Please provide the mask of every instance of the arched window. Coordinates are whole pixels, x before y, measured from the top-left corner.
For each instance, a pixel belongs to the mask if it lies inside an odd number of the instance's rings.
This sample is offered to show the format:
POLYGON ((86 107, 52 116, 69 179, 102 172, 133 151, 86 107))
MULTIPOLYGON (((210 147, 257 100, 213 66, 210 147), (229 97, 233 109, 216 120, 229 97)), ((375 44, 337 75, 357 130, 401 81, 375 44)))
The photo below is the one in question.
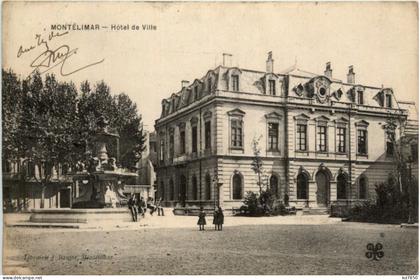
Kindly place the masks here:
POLYGON ((205 184, 205 200, 210 200, 211 198, 211 178, 209 174, 206 175, 205 184))
POLYGON ((274 194, 278 199, 278 180, 277 176, 273 175, 270 178, 270 189, 272 194, 274 194))
POLYGON ((363 176, 359 179, 359 198, 362 199, 366 199, 367 197, 367 178, 363 176))
POLYGON ((165 198, 165 187, 163 181, 161 181, 160 186, 160 196, 162 199, 163 201, 165 198))
POLYGON ((169 191, 169 200, 174 200, 174 184, 173 179, 170 180, 169 191))
POLYGON ((308 180, 307 176, 303 173, 300 173, 297 177, 297 199, 308 199, 308 180))
POLYGON ((192 200, 197 200, 197 180, 196 176, 193 176, 192 179, 192 200))
POLYGON ((243 197, 242 182, 242 178, 240 174, 235 174, 233 177, 232 181, 233 187, 233 199, 242 199, 243 197))
POLYGON ((346 190, 347 180, 345 175, 343 174, 339 174, 337 178, 337 199, 346 199, 346 190))

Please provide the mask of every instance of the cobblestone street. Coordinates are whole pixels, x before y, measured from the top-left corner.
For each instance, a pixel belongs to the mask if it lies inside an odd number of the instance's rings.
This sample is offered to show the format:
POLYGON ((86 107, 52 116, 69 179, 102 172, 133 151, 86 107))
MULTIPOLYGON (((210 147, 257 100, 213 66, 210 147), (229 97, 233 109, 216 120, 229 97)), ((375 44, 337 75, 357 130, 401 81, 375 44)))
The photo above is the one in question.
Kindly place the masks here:
POLYGON ((206 231, 200 233, 196 227, 196 217, 168 216, 162 217, 148 217, 139 224, 132 223, 128 227, 96 229, 63 229, 17 228, 5 227, 5 236, 8 245, 5 249, 5 272, 13 273, 20 269, 22 273, 43 274, 143 274, 147 275, 162 274, 338 274, 417 274, 418 250, 417 229, 388 225, 345 223, 323 216, 247 218, 243 217, 226 217, 226 226, 222 232, 214 231, 208 218, 206 231), (377 261, 365 258, 367 243, 381 243, 383 247, 384 257, 377 261))

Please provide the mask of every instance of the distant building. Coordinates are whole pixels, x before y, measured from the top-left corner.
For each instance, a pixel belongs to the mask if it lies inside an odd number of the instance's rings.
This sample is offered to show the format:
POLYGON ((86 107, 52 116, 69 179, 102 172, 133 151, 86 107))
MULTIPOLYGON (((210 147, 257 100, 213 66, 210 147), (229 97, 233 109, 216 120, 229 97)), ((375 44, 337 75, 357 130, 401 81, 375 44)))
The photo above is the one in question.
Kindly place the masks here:
POLYGON ((124 188, 124 193, 128 195, 134 193, 143 198, 146 199, 150 197, 155 199, 155 185, 156 177, 154 169, 154 163, 156 160, 156 139, 154 131, 151 133, 145 130, 145 138, 144 149, 142 153, 142 157, 137 164, 138 172, 138 177, 132 182, 127 182, 124 188))
MULTIPOLYGON (((395 151, 394 141, 406 132, 400 123, 416 123, 417 117, 408 111, 416 107, 411 103, 402 103, 397 100, 392 89, 358 84, 353 66, 348 69, 347 79, 343 81, 333 77, 332 65, 327 62, 324 74, 315 74, 293 67, 287 71, 279 72, 274 71, 274 61, 270 51, 264 72, 223 65, 208 71, 205 76, 192 82, 183 81, 181 90, 162 100, 162 115, 155 123, 157 142, 157 166, 158 196, 162 196, 167 205, 194 205, 211 206, 219 202, 225 207, 240 207, 247 191, 258 192, 257 175, 250 169, 253 156, 252 141, 258 137, 265 171, 264 181, 283 201, 287 195, 290 204, 297 207, 326 208, 332 204, 346 204, 375 198, 375 184, 383 181, 394 168, 393 155, 395 151), (389 125, 390 120, 395 121, 396 125, 389 125)), ((409 128, 417 135, 417 124, 409 128)))

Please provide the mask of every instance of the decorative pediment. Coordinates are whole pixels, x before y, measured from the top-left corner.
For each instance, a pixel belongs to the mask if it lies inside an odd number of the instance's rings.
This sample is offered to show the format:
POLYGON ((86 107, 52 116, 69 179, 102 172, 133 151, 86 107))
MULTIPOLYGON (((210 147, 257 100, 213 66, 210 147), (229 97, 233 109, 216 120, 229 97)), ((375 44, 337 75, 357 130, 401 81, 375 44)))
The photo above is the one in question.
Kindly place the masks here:
POLYGON ((195 116, 191 118, 190 121, 191 125, 196 125, 198 122, 198 118, 195 116))
POLYGON ((203 113, 203 118, 206 119, 210 119, 212 116, 212 112, 211 111, 207 111, 203 113))
POLYGON ((298 120, 302 119, 305 120, 309 120, 310 118, 309 116, 303 113, 300 114, 296 116, 294 116, 294 119, 298 120))
POLYGON ((185 122, 181 122, 177 124, 179 125, 178 126, 180 130, 186 129, 185 128, 186 125, 185 122))
POLYGON ((322 115, 320 116, 316 118, 314 118, 318 121, 328 121, 331 119, 323 115, 322 115))
POLYGON ((243 117, 245 114, 245 112, 239 109, 236 109, 232 110, 226 113, 230 116, 238 116, 243 117))
POLYGON ((270 113, 265 115, 265 118, 268 119, 275 119, 279 120, 282 119, 282 115, 276 112, 272 112, 270 113))
POLYGON ((346 127, 349 122, 349 120, 343 117, 340 118, 336 120, 334 120, 334 121, 338 127, 346 127))
POLYGON ((355 123, 355 125, 359 127, 368 127, 369 125, 369 123, 368 122, 364 120, 361 120, 355 123))

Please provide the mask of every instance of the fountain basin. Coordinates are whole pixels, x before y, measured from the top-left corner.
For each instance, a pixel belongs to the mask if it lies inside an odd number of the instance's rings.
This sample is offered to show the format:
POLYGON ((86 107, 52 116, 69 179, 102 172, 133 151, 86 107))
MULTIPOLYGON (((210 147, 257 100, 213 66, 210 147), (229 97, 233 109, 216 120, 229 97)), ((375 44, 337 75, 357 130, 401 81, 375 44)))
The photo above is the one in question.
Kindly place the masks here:
POLYGON ((129 209, 125 208, 113 208, 91 209, 62 209, 32 209, 31 211, 30 222, 39 223, 81 223, 85 224, 90 223, 110 223, 131 222, 131 215, 129 209))

